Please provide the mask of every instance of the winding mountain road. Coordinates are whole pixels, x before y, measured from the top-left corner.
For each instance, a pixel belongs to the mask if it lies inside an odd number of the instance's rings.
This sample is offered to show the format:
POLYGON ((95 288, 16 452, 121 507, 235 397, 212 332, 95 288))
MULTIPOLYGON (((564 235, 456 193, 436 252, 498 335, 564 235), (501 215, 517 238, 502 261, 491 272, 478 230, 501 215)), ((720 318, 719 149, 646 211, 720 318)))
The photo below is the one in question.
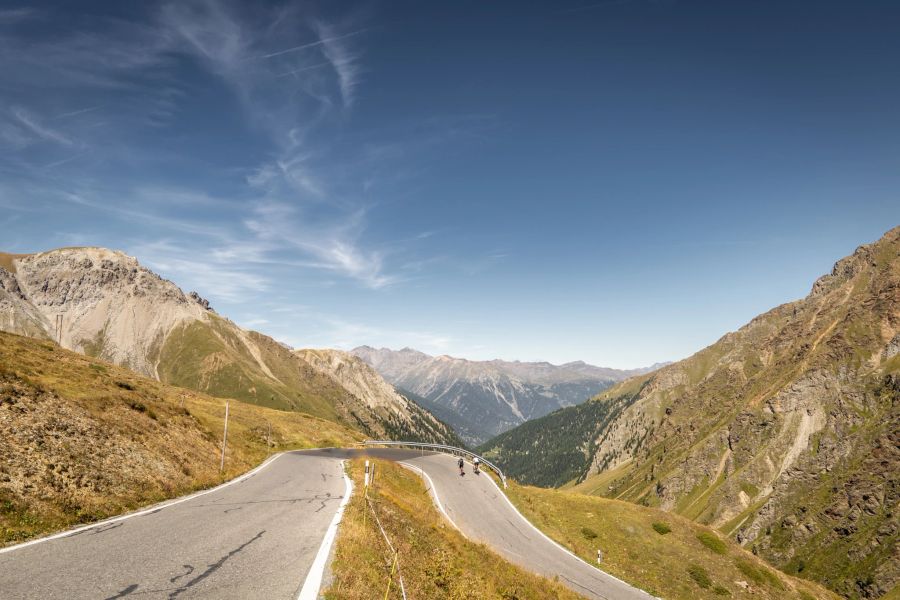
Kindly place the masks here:
POLYGON ((24 545, 0 550, 0 596, 3 600, 36 599, 46 600, 115 599, 297 599, 317 557, 321 556, 303 598, 316 598, 324 555, 319 550, 349 487, 340 460, 286 452, 273 458, 269 463, 224 486, 164 505, 24 545))
POLYGON ((649 600, 649 595, 589 565, 546 537, 521 516, 489 476, 473 474, 470 466, 465 477, 458 475, 455 456, 391 448, 323 449, 280 454, 246 475, 225 485, 146 510, 10 548, 0 549, 0 595, 4 600, 41 599, 178 599, 185 598, 306 600, 316 598, 328 549, 350 486, 341 466, 344 459, 367 456, 395 461, 421 474, 444 516, 469 539, 485 543, 507 559, 531 571, 559 580, 576 592, 594 600, 649 600))
POLYGON ((327 449, 304 452, 316 455, 349 458, 368 456, 395 461, 422 473, 436 503, 445 516, 469 539, 484 543, 508 560, 528 570, 551 578, 558 577, 560 581, 575 592, 593 600, 650 600, 654 597, 588 564, 551 540, 533 526, 516 510, 492 479, 487 474, 475 475, 467 464, 465 477, 459 475, 455 457, 443 454, 392 448, 368 448, 363 450, 327 449))

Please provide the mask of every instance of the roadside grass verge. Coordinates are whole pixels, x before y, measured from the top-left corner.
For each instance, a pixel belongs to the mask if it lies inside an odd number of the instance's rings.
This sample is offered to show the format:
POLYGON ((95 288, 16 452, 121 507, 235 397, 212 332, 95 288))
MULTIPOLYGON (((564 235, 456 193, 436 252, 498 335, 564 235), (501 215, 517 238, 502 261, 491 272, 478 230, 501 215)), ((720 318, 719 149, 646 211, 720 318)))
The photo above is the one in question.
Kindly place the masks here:
POLYGON ((514 505, 541 530, 588 562, 596 565, 598 548, 603 554, 602 569, 657 596, 668 599, 718 598, 729 597, 739 599, 838 599, 837 595, 814 583, 783 574, 731 541, 723 540, 712 530, 679 516, 625 502, 563 491, 524 486, 511 482, 507 492, 514 505), (585 535, 586 530, 597 535, 585 535))
POLYGON ((79 524, 92 522, 221 483, 250 469, 272 453, 290 449, 351 444, 361 436, 337 424, 304 414, 270 409, 230 400, 229 433, 224 473, 219 471, 225 400, 156 382, 114 365, 65 350, 50 342, 0 332, 0 547, 79 524))
MULTIPOLYGON (((528 572, 508 562, 484 545, 468 541, 440 515, 419 475, 388 461, 375 460, 375 484, 369 489, 368 497, 397 553, 397 564, 403 577, 407 598, 412 599, 445 600, 481 599, 518 600, 548 599, 573 600, 581 597, 558 583, 528 572)), ((391 577, 394 556, 388 547, 365 501, 363 485, 364 460, 354 460, 349 463, 349 470, 355 484, 354 496, 346 508, 338 536, 332 568, 334 580, 324 597, 329 600, 370 600, 374 598, 401 598, 398 576, 391 577)))

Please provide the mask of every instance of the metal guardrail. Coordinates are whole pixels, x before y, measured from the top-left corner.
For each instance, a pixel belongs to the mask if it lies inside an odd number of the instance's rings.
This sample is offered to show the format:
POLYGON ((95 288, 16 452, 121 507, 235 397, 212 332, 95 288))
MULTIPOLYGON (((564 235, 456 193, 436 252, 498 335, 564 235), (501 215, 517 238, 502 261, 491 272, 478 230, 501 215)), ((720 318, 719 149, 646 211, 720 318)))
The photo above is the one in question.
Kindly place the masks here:
POLYGON ((398 446, 427 449, 435 450, 439 452, 479 459, 481 464, 489 468, 497 474, 506 489, 507 485, 506 478, 502 471, 495 465, 481 456, 464 449, 447 445, 413 442, 382 440, 367 440, 362 443, 367 446, 398 446))

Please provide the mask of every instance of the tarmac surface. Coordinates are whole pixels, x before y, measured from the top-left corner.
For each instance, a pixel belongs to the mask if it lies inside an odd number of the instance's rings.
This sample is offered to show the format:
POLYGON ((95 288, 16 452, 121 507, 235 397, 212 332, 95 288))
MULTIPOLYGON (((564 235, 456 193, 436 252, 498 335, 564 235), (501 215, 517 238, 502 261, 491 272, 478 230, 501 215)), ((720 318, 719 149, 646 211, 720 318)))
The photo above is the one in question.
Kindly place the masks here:
POLYGON ((314 563, 321 567, 320 547, 345 493, 342 459, 369 456, 395 461, 420 474, 444 516, 469 539, 482 542, 515 564, 550 578, 556 577, 573 591, 595 600, 648 600, 651 596, 584 562, 539 532, 515 509, 491 477, 484 473, 477 476, 467 462, 465 476, 460 476, 455 457, 443 454, 390 448, 322 449, 284 453, 245 478, 227 486, 131 515, 56 535, 24 546, 0 550, 0 596, 4 600, 35 599, 217 599, 296 599, 314 563))
POLYGON ((297 597, 346 489, 340 460, 286 452, 245 480, 183 502, 127 518, 68 533, 63 536, 0 553, 0 599, 35 599, 47 600, 112 599, 293 599, 297 597))

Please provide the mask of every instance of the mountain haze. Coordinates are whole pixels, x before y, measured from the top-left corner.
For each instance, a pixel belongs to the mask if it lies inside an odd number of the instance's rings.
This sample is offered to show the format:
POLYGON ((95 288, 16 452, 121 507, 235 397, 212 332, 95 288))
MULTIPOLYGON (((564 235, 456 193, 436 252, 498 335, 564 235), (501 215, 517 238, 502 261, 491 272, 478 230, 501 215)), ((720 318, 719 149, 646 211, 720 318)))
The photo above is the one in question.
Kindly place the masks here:
POLYGON ((358 381, 339 381, 331 370, 308 354, 295 352, 266 335, 244 329, 214 312, 198 293, 185 294, 180 288, 140 265, 136 259, 121 252, 98 248, 69 248, 29 255, 0 254, 0 330, 57 341, 65 348, 120 365, 163 382, 273 408, 300 411, 347 424, 373 436, 391 435, 445 442, 455 439, 447 428, 428 413, 395 393, 376 375, 357 369, 358 381))
POLYGON ((429 409, 453 426, 467 442, 477 444, 520 424, 560 408, 580 403, 616 382, 649 369, 625 371, 593 366, 580 361, 555 366, 547 362, 473 361, 444 355, 435 357, 410 348, 397 351, 362 346, 351 351, 369 364, 387 380, 399 388, 427 400, 429 409))
POLYGON ((616 385, 581 407, 567 408, 513 430, 485 445, 484 451, 522 481, 555 485, 577 473, 575 490, 655 506, 715 527, 789 573, 816 580, 847 597, 880 597, 900 583, 900 257, 899 226, 835 264, 831 273, 817 280, 807 298, 775 308, 689 358, 616 385))

